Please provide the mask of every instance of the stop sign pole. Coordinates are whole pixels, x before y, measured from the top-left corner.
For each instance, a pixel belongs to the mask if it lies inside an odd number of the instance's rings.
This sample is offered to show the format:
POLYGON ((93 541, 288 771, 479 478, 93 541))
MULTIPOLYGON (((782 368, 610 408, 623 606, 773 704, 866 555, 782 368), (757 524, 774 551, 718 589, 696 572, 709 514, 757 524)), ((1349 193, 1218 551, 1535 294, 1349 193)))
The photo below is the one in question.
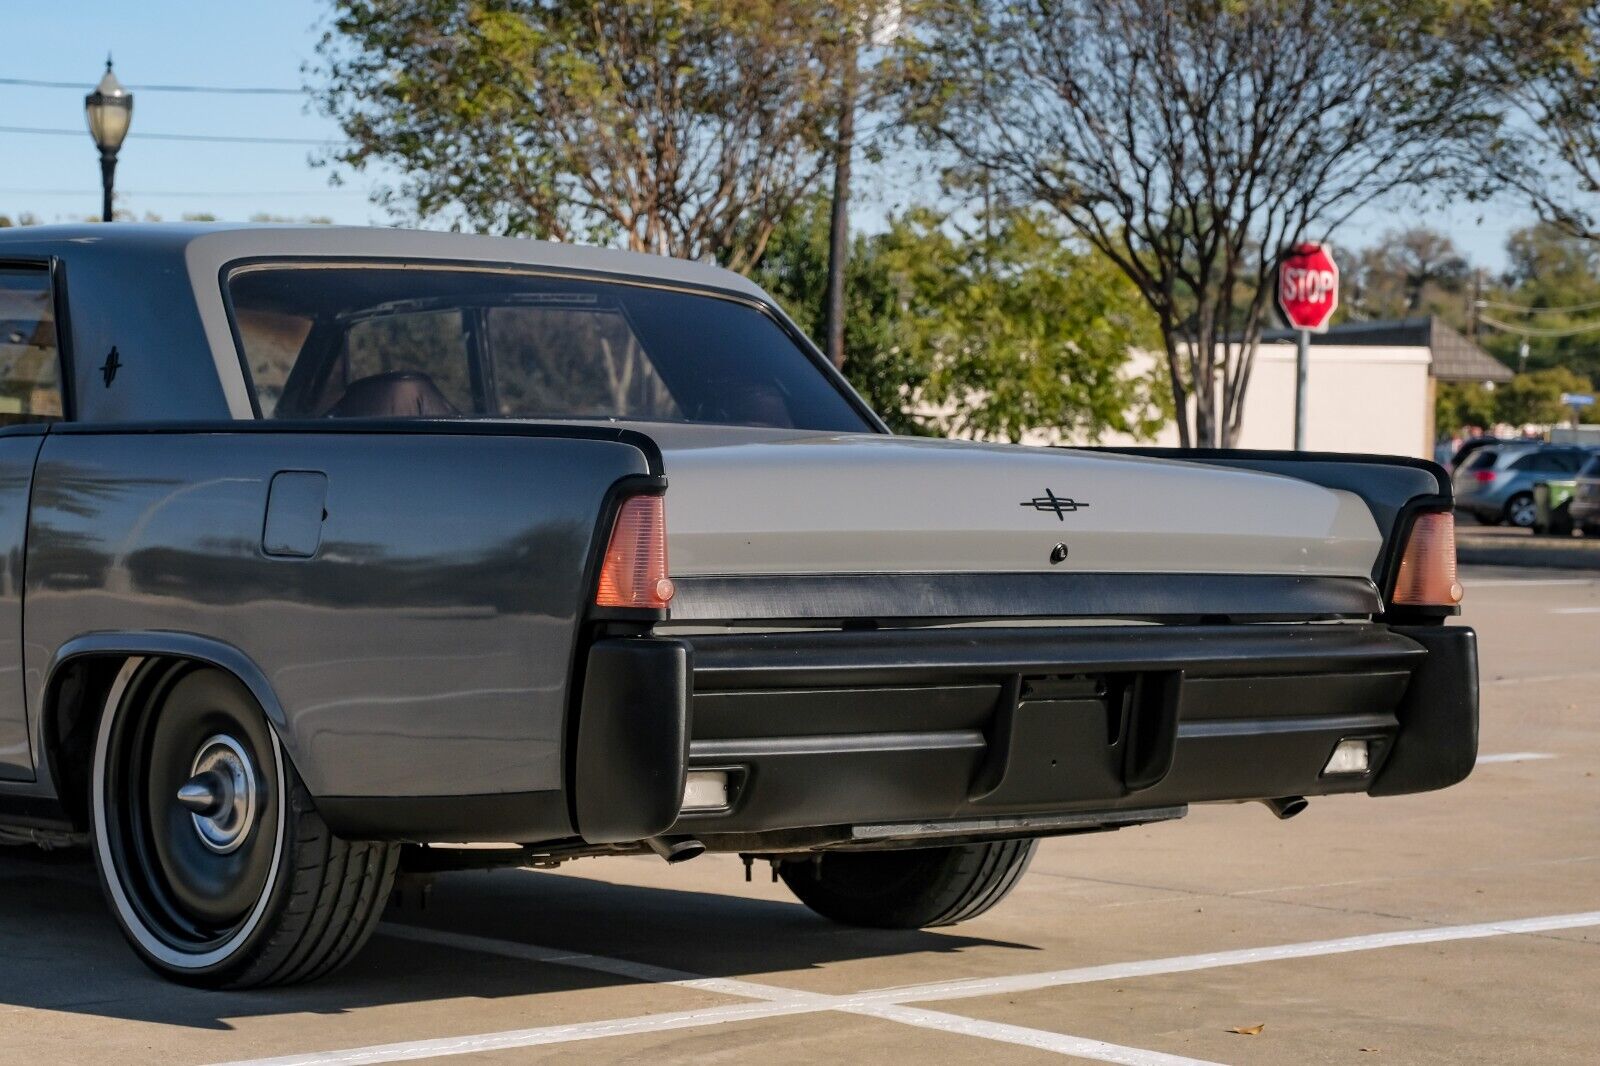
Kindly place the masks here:
POLYGON ((1302 243, 1287 252, 1279 263, 1277 301, 1285 321, 1298 332, 1294 434, 1294 450, 1305 451, 1306 407, 1306 389, 1310 334, 1325 332, 1338 303, 1339 271, 1328 246, 1318 243, 1302 243))

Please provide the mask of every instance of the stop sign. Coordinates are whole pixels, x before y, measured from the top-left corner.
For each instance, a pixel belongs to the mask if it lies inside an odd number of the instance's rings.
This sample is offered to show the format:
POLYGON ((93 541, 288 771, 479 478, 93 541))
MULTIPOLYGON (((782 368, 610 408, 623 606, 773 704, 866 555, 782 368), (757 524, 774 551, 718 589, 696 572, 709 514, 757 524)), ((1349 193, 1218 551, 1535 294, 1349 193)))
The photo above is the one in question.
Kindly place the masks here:
POLYGON ((1278 305, 1287 323, 1295 329, 1318 333, 1325 332, 1338 302, 1339 272, 1330 250, 1325 244, 1306 243, 1294 247, 1281 261, 1278 274, 1278 305))

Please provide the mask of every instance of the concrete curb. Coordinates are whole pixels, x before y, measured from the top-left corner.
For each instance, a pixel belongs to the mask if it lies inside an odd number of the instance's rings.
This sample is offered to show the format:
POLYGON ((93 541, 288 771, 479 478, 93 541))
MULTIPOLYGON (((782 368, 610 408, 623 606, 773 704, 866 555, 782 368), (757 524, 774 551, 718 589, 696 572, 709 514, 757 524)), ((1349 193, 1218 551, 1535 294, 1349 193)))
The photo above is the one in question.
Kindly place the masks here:
POLYGON ((1519 537, 1514 539, 1504 536, 1476 536, 1457 534, 1457 558, 1461 564, 1589 570, 1600 570, 1600 538, 1519 537))

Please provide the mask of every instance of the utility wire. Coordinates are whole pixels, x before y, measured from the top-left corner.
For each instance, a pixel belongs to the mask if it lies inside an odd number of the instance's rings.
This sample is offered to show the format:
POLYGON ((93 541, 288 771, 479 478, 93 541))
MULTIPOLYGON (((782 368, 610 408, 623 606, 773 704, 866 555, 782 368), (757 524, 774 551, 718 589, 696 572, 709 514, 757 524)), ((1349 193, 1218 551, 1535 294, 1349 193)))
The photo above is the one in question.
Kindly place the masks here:
MULTIPOLYGON (((118 196, 135 197, 281 197, 340 195, 366 195, 364 190, 350 188, 332 188, 321 190, 142 190, 135 189, 126 190, 118 188, 118 196)), ((0 195, 15 196, 99 196, 101 189, 80 189, 0 187, 0 195)))
POLYGON ((1479 315, 1478 319, 1481 323, 1511 334, 1527 337, 1548 338, 1563 338, 1593 332, 1600 331, 1600 322, 1566 328, 1548 328, 1519 325, 1504 322, 1487 315, 1479 315))
MULTIPOLYGON (((304 90, 273 87, 237 87, 182 85, 137 85, 128 87, 131 91, 222 94, 243 95, 303 95, 304 90)), ((61 89, 71 89, 82 91, 92 88, 84 83, 17 78, 0 78, 0 85, 61 89)))
POLYGON ((1500 301, 1478 300, 1476 306, 1536 315, 1580 313, 1600 308, 1600 300, 1577 305, 1554 307, 1529 307, 1500 301))
MULTIPOLYGON (((133 135, 133 140, 155 140, 191 142, 298 145, 328 147, 336 146, 340 141, 319 139, 167 133, 142 131, 133 135)), ((85 137, 87 131, 79 129, 9 126, 0 126, 0 133, 85 137)))

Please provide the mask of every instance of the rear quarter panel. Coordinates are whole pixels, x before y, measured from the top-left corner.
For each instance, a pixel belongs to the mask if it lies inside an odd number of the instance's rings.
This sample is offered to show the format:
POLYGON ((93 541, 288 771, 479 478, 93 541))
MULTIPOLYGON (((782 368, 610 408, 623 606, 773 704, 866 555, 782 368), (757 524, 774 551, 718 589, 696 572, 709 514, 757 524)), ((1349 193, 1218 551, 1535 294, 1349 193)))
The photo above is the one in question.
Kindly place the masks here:
POLYGON ((649 471, 641 449, 618 441, 443 432, 267 432, 259 431, 63 432, 49 435, 38 462, 27 551, 25 668, 31 722, 38 731, 46 683, 64 647, 91 634, 189 633, 238 649, 271 686, 284 745, 317 796, 441 796, 540 791, 561 787, 569 677, 597 522, 615 481, 649 471), (274 557, 262 551, 269 484, 280 471, 320 471, 328 478, 320 544, 310 558, 274 557))

